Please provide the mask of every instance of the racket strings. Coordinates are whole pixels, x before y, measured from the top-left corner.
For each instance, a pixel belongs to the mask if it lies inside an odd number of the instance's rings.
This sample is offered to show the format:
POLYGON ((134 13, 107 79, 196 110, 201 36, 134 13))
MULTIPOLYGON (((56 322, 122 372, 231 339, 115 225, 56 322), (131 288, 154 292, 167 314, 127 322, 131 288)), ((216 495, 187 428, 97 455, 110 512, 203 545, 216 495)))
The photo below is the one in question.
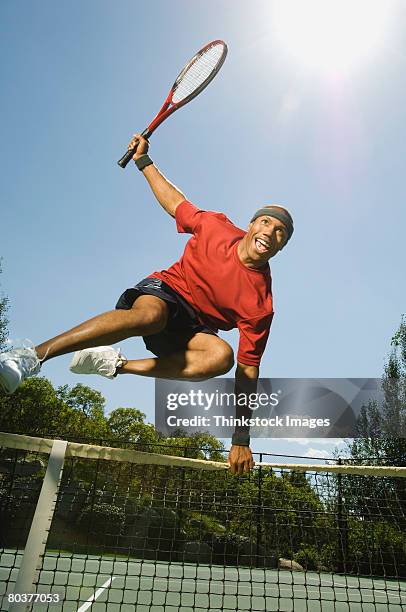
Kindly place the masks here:
POLYGON ((177 103, 183 100, 187 97, 195 92, 213 73, 223 57, 224 51, 223 45, 217 44, 206 50, 184 73, 178 82, 172 98, 172 103, 177 103))

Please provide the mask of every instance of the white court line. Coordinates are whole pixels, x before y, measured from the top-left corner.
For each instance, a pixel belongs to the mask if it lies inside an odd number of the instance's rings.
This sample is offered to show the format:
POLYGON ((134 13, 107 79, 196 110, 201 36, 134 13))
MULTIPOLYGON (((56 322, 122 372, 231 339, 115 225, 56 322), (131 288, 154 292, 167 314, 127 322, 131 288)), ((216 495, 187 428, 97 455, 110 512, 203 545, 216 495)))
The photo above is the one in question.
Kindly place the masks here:
POLYGON ((79 608, 77 612, 84 612, 89 609, 96 600, 103 592, 105 589, 109 587, 112 582, 115 578, 116 577, 110 577, 104 584, 79 608))

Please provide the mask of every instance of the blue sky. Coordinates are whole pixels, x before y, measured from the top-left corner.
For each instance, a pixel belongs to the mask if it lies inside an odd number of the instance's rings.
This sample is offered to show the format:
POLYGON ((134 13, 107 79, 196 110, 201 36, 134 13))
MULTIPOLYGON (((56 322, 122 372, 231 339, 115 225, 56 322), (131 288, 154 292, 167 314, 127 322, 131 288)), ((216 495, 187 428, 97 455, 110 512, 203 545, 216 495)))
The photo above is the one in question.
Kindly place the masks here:
MULTIPOLYGON (((133 166, 123 171, 116 164, 133 132, 144 128, 155 114, 180 68, 198 48, 211 39, 222 38, 229 44, 229 55, 220 75, 198 99, 168 120, 151 139, 150 154, 167 177, 201 208, 224 211, 238 226, 245 228, 252 213, 264 203, 278 202, 288 206, 295 219, 294 240, 271 262, 276 315, 261 370, 262 377, 380 377, 391 339, 405 310, 404 259, 404 162, 406 151, 405 121, 406 9, 398 0, 384 2, 386 14, 378 44, 344 68, 323 69, 301 62, 283 42, 274 10, 278 1, 174 1, 141 3, 125 0, 115 3, 97 0, 29 3, 2 0, 0 14, 2 148, 0 153, 3 178, 1 183, 2 221, 0 254, 3 258, 2 290, 10 297, 10 337, 31 339, 35 344, 114 306, 121 292, 153 271, 165 268, 179 258, 187 238, 177 234, 173 220, 159 208, 140 173, 133 166)), ((114 381, 71 375, 68 356, 51 361, 42 372, 56 385, 83 382, 103 392, 109 410, 119 406, 136 406, 153 422, 154 381, 127 376, 114 381)), ((301 455, 332 454, 331 441, 258 440, 253 443, 254 450, 301 455)), ((141 339, 122 342, 121 349, 132 359, 146 355, 141 339)), ((223 336, 236 348, 238 336, 233 331, 223 336)), ((333 26, 321 22, 318 30, 333 26)))

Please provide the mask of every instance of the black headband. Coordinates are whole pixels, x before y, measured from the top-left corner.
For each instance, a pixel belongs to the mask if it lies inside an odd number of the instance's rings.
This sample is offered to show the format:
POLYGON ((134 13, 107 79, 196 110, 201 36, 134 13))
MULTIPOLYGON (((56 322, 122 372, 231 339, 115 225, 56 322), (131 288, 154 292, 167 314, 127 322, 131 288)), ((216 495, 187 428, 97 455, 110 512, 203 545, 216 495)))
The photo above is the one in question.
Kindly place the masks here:
POLYGON ((288 232, 288 236, 287 240, 289 240, 293 233, 294 229, 292 220, 288 213, 283 210, 278 208, 268 207, 263 207, 256 212, 252 217, 251 222, 261 216, 268 216, 276 218, 280 221, 285 225, 288 232))

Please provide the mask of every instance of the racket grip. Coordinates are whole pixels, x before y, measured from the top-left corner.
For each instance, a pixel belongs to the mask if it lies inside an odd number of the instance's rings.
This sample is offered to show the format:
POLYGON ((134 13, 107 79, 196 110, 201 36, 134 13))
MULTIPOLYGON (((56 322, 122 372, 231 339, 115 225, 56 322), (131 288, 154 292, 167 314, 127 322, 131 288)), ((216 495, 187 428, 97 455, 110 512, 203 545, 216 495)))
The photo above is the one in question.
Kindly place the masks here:
POLYGON ((127 165, 131 160, 136 151, 138 145, 138 141, 135 146, 131 149, 126 152, 121 159, 117 162, 118 164, 121 168, 125 168, 127 165))

